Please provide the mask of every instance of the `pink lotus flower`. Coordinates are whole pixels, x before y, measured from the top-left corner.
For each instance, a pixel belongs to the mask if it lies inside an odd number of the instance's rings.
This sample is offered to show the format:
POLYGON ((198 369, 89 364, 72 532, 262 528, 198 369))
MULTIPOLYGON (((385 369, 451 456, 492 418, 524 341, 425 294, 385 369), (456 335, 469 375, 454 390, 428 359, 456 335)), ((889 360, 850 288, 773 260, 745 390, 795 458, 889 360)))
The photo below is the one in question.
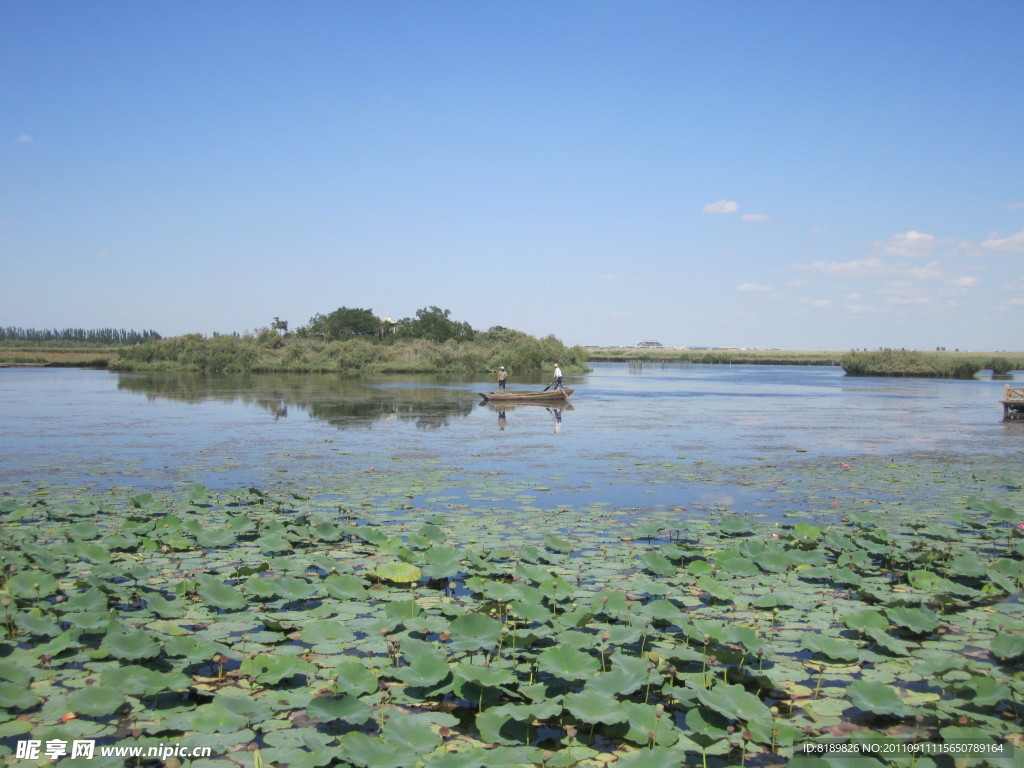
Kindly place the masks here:
POLYGON ((845 469, 849 469, 851 465, 848 463, 842 463, 841 466, 845 469))
POLYGON ((1019 524, 1018 522, 1018 529, 1022 531, 1024 531, 1024 522, 1020 522, 1019 524))

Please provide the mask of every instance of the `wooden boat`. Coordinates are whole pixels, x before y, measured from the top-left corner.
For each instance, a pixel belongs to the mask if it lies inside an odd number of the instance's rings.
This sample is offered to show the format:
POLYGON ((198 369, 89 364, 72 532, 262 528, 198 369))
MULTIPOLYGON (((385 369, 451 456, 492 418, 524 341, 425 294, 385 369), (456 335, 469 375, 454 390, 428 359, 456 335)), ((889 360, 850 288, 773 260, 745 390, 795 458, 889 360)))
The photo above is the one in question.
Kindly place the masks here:
POLYGON ((537 392, 501 392, 479 393, 482 398, 488 402, 520 402, 524 401, 541 402, 562 402, 567 401, 573 392, 573 387, 537 392))

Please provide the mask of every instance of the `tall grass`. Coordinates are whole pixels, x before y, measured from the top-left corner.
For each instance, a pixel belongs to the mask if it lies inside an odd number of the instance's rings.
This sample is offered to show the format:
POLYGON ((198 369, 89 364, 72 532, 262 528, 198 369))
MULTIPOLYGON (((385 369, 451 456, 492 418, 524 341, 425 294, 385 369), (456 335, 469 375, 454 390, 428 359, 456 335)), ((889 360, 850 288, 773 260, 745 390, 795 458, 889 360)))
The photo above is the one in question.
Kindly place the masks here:
POLYGON ((997 373, 1006 373, 1012 370, 1024 369, 1024 358, 994 357, 986 353, 982 354, 941 351, 927 352, 908 350, 885 349, 876 351, 850 352, 843 356, 841 363, 848 376, 890 376, 965 379, 973 378, 980 370, 990 369, 997 373))
POLYGON ((586 370, 586 352, 580 347, 569 348, 552 335, 539 339, 517 331, 498 330, 479 334, 471 341, 434 342, 424 339, 381 340, 363 337, 334 341, 261 333, 256 336, 218 336, 207 338, 196 334, 149 341, 119 351, 110 368, 117 370, 167 370, 176 369, 217 372, 335 372, 347 375, 378 373, 477 373, 497 370, 500 365, 518 372, 540 372, 558 362, 566 373, 580 373, 586 370))

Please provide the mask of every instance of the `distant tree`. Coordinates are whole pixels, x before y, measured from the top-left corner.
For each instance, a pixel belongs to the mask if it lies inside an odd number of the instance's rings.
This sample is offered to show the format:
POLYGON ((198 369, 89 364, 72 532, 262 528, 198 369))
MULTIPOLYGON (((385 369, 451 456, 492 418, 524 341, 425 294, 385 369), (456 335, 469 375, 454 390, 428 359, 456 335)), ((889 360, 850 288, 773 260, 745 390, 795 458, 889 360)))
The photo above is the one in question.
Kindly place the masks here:
POLYGON ((272 330, 280 331, 286 334, 288 329, 288 320, 281 320, 279 317, 275 316, 271 325, 272 330))
POLYGON ((467 322, 457 322, 450 319, 450 310, 440 308, 435 305, 417 310, 415 319, 406 319, 401 325, 404 334, 417 338, 422 338, 442 342, 452 339, 459 340, 470 340, 476 335, 474 330, 467 322))
POLYGON ((362 309, 341 307, 327 315, 319 314, 310 319, 309 326, 310 335, 330 340, 337 340, 353 336, 374 335, 379 333, 382 321, 374 315, 371 309, 362 309))

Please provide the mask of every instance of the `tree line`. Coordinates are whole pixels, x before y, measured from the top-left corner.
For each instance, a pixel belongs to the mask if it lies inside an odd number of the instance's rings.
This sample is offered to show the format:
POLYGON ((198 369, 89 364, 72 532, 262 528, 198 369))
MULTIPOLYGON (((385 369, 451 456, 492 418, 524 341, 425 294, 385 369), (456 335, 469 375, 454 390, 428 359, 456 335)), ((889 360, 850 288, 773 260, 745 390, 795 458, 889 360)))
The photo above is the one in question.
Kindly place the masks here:
MULTIPOLYGON (((335 341, 358 337, 386 340, 401 338, 442 342, 450 340, 463 341, 473 340, 478 332, 467 322, 460 322, 452 319, 450 310, 432 306, 417 310, 414 317, 393 320, 389 317, 380 318, 369 309, 341 307, 327 314, 315 314, 307 324, 295 330, 295 334, 303 338, 316 338, 328 341, 335 341)), ((287 333, 287 322, 275 317, 270 329, 287 333)))
POLYGON ((96 345, 115 345, 136 344, 151 340, 157 340, 162 337, 154 330, 140 331, 110 328, 96 329, 71 328, 61 329, 42 329, 10 327, 0 327, 0 341, 43 342, 60 342, 96 345))

